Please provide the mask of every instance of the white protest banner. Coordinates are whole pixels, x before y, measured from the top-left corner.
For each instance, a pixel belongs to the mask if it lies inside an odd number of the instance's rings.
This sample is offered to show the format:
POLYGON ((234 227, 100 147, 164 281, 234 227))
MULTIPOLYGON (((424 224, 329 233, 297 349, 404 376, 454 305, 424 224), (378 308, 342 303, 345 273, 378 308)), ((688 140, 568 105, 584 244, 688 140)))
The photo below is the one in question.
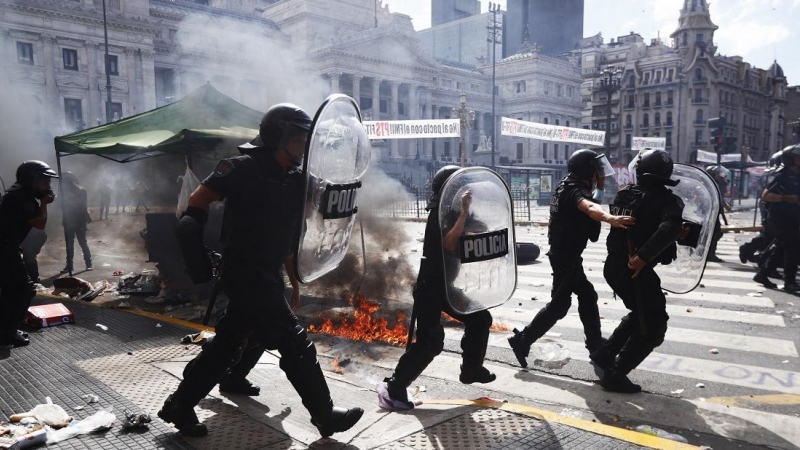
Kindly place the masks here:
POLYGON ((364 121, 363 125, 368 135, 369 139, 406 139, 429 138, 449 138, 461 136, 460 127, 460 121, 457 119, 444 119, 440 120, 415 120, 393 121, 364 121))
POLYGON ((551 141, 575 143, 588 145, 603 146, 605 138, 605 132, 601 131, 542 124, 538 123, 517 120, 505 117, 502 117, 502 126, 501 124, 502 135, 507 136, 527 138, 551 141))
POLYGON ((642 150, 646 148, 651 149, 657 149, 666 150, 666 138, 662 138, 642 137, 633 137, 632 142, 632 151, 638 151, 642 150))
MULTIPOLYGON (((713 164, 717 164, 717 153, 700 150, 697 150, 697 162, 703 162, 713 164)), ((737 162, 741 161, 741 154, 723 154, 721 157, 721 163, 737 162)))

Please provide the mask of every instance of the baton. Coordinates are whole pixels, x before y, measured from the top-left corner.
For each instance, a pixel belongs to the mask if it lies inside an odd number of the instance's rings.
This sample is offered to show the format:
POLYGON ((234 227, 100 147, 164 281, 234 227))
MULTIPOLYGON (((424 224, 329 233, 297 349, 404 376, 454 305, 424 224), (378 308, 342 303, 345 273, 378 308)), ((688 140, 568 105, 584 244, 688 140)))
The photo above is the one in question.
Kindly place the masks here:
POLYGON ((216 257, 215 272, 214 283, 206 312, 203 321, 203 325, 207 326, 210 320, 222 283, 221 277, 222 269, 222 257, 217 253, 212 253, 212 257, 216 257))

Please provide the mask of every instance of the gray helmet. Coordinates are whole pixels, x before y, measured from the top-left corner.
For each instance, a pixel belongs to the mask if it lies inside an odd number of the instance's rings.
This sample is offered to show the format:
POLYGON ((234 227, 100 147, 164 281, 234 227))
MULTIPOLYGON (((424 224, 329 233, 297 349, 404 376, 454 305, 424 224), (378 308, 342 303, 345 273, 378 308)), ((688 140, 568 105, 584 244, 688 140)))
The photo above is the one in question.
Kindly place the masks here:
POLYGON ((41 161, 35 160, 29 160, 31 161, 26 161, 19 166, 16 172, 17 183, 24 188, 32 189, 38 178, 42 176, 52 178, 58 178, 58 174, 47 164, 41 161))
POLYGON ((266 112, 262 118, 259 128, 259 135, 249 143, 238 147, 242 153, 246 153, 256 149, 266 148, 269 149, 276 149, 281 148, 286 139, 291 136, 303 132, 310 132, 312 124, 312 119, 303 109, 296 105, 288 103, 282 103, 273 106, 266 112))
POLYGON ((435 174, 431 183, 432 195, 426 207, 426 210, 430 210, 438 207, 442 189, 445 183, 456 171, 460 170, 460 166, 451 165, 447 165, 438 170, 436 174, 435 174))
POLYGON ((674 163, 669 153, 661 149, 653 149, 643 152, 639 157, 636 166, 636 173, 638 184, 652 184, 672 186, 676 186, 679 181, 670 179, 672 175, 674 167, 674 163))

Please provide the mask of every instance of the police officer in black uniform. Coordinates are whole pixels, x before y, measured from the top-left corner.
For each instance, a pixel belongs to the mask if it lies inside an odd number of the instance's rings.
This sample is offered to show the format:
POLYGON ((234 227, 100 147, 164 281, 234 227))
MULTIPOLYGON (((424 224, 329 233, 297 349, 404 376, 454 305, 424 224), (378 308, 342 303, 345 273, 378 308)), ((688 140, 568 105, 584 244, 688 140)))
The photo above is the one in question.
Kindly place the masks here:
MULTIPOLYGON (((465 331, 461 341, 462 359, 460 381, 465 384, 493 382, 497 377, 483 366, 492 322, 491 314, 486 310, 465 314, 456 312, 447 301, 448 284, 454 281, 445 279, 445 264, 458 264, 458 257, 445 257, 445 253, 457 253, 459 239, 466 229, 479 225, 471 218, 469 209, 472 201, 471 191, 465 192, 462 198, 462 208, 457 217, 449 218, 443 229, 448 231, 443 233, 439 221, 439 205, 441 193, 446 181, 460 168, 452 165, 443 167, 435 175, 432 182, 432 195, 426 208, 429 212, 424 236, 423 253, 417 281, 413 288, 414 310, 416 321, 416 339, 398 362, 392 377, 385 379, 385 384, 379 385, 378 392, 381 406, 391 410, 413 409, 414 403, 407 397, 407 388, 443 350, 445 335, 441 320, 442 311, 465 324, 465 331)), ((458 270, 447 270, 451 276, 458 270)))
POLYGON ((713 165, 706 168, 706 171, 714 180, 717 185, 719 193, 719 201, 721 206, 721 210, 718 216, 709 249, 709 253, 707 257, 707 262, 713 262, 720 263, 725 262, 716 253, 717 246, 719 241, 723 236, 722 225, 723 209, 729 213, 732 209, 725 199, 724 194, 727 190, 729 182, 728 175, 729 171, 721 166, 713 165))
POLYGON ((17 329, 23 319, 35 294, 32 281, 24 263, 20 246, 31 228, 44 229, 47 223, 47 206, 54 201, 55 197, 50 185, 51 179, 59 177, 47 164, 40 161, 26 161, 18 167, 16 174, 17 181, 7 192, 0 207, 0 348, 8 348, 24 346, 30 344, 27 335, 17 329))
POLYGON ((754 280, 768 288, 777 288, 776 284, 769 280, 768 276, 777 268, 782 258, 784 266, 784 290, 791 292, 799 292, 800 288, 795 279, 798 265, 798 254, 800 254, 800 206, 797 201, 800 196, 800 144, 793 147, 785 149, 782 153, 783 166, 766 188, 762 194, 762 200, 768 204, 767 226, 771 234, 775 236, 776 250, 769 253, 765 261, 760 267, 759 272, 755 275, 754 280))
POLYGON ((578 310, 584 329, 587 349, 591 352, 598 348, 602 342, 599 312, 597 304, 598 296, 593 286, 584 273, 581 256, 589 240, 596 242, 599 238, 601 221, 623 230, 634 223, 631 217, 607 214, 598 204, 603 200, 605 177, 604 165, 610 165, 603 155, 588 149, 575 151, 568 161, 568 173, 560 182, 551 200, 548 235, 550 247, 548 254, 553 271, 552 300, 540 311, 523 331, 514 330, 514 334, 508 341, 522 367, 527 367, 527 358, 531 345, 555 325, 557 321, 565 317, 571 305, 571 294, 576 293, 579 303, 578 310), (596 190, 591 190, 596 183, 596 190))
POLYGON ((667 328, 666 298, 661 288, 661 281, 654 269, 657 263, 669 264, 678 256, 676 242, 682 231, 684 202, 665 186, 677 186, 678 181, 670 179, 673 172, 673 161, 666 151, 658 149, 645 152, 641 155, 636 168, 637 184, 623 188, 618 193, 611 207, 612 214, 631 214, 637 223, 627 231, 620 229, 612 229, 607 239, 608 256, 604 266, 604 277, 614 292, 631 312, 626 315, 606 343, 590 354, 591 360, 604 371, 600 384, 607 390, 626 393, 641 392, 641 387, 631 382, 626 375, 636 367, 657 347, 663 342, 667 328))
POLYGON ((280 104, 270 108, 261 121, 259 135, 255 140, 240 147, 242 156, 220 161, 215 170, 191 196, 188 207, 179 222, 176 230, 190 275, 197 284, 212 278, 211 262, 203 243, 203 228, 211 202, 226 199, 222 235, 225 262, 222 271, 223 286, 229 298, 228 310, 216 327, 217 335, 185 369, 183 380, 158 413, 162 419, 173 424, 186 436, 202 436, 207 434, 206 425, 200 424, 193 409, 225 375, 247 348, 253 347, 253 342, 281 352, 280 366, 308 409, 312 422, 324 437, 350 429, 362 417, 363 409, 334 407, 327 384, 318 361, 315 347, 285 299, 281 266, 285 266, 294 287, 293 298, 299 297, 299 286, 294 272, 293 251, 294 233, 302 214, 304 177, 298 168, 302 163, 306 141, 312 120, 301 108, 291 104, 280 104))
MULTIPOLYGON (((757 262, 761 266, 763 262, 761 257, 774 238, 769 231, 768 222, 767 220, 769 203, 762 201, 759 206, 761 215, 761 229, 758 235, 746 243, 741 245, 739 251, 740 263, 745 264, 748 262, 757 262)), ((767 168, 762 176, 761 182, 765 189, 771 182, 782 163, 782 150, 775 153, 770 157, 767 168)), ((791 145, 788 149, 792 149, 791 145)))

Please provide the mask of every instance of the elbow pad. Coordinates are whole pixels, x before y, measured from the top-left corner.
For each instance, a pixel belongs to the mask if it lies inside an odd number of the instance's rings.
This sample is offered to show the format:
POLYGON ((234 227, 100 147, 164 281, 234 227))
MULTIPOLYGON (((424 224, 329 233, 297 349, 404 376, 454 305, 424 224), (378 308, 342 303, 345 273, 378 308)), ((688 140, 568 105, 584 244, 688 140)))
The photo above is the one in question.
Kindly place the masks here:
POLYGON ((189 213, 189 209, 199 209, 197 208, 189 208, 181 218, 176 226, 176 234, 188 273, 190 277, 195 284, 200 284, 208 281, 212 279, 213 273, 211 261, 208 249, 204 245, 203 237, 204 233, 203 225, 189 213))

